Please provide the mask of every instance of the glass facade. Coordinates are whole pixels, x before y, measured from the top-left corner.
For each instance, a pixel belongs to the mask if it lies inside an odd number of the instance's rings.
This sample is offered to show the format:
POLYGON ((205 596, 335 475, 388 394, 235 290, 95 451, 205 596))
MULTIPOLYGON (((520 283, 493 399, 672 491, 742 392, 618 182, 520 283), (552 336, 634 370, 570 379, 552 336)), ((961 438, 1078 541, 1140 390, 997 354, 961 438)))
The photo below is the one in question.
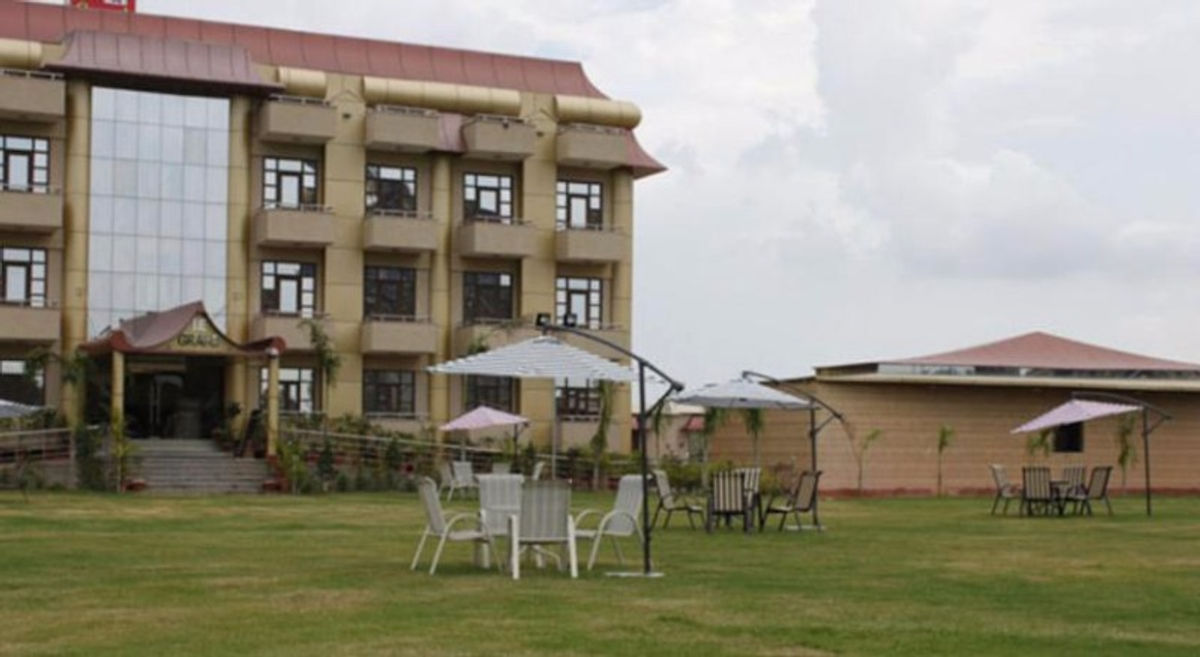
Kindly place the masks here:
POLYGON ((202 299, 214 322, 225 329, 229 123, 230 107, 227 99, 94 87, 92 91, 88 301, 88 332, 91 337, 121 319, 202 299))

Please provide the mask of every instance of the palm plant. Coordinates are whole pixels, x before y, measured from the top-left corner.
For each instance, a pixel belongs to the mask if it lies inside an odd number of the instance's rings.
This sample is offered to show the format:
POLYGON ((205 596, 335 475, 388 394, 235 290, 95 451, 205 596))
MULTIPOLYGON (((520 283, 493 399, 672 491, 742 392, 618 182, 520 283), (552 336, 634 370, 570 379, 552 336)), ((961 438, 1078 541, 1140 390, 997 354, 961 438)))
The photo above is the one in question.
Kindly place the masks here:
POLYGON ((599 489, 601 462, 607 450, 608 436, 611 423, 613 407, 613 384, 609 381, 600 381, 597 386, 600 400, 600 407, 596 431, 589 442, 593 459, 593 489, 599 489))
POLYGON ((1136 447, 1132 439, 1134 433, 1137 415, 1128 414, 1121 417, 1118 423, 1115 436, 1118 452, 1116 461, 1121 471, 1121 484, 1122 492, 1126 491, 1127 483, 1127 471, 1129 467, 1137 462, 1136 447))
POLYGON ((1026 452, 1031 457, 1036 457, 1040 451, 1043 457, 1048 456, 1051 450, 1052 446, 1051 436, 1052 434, 1051 430, 1043 430, 1037 434, 1029 436, 1026 443, 1026 452))
POLYGON ((956 431, 949 425, 944 424, 939 428, 937 440, 937 494, 939 497, 943 495, 943 456, 945 451, 951 446, 956 431))
POLYGON ((741 409, 740 413, 747 432, 751 435, 753 459, 755 467, 761 467, 761 462, 759 444, 759 439, 761 434, 765 427, 765 415, 763 409, 758 408, 741 409))
POLYGON ((860 497, 863 491, 865 466, 867 453, 872 444, 877 441, 881 437, 883 433, 881 429, 875 428, 866 433, 860 442, 855 440, 851 433, 847 431, 847 435, 850 439, 851 449, 856 462, 857 472, 857 493, 860 497))
POLYGON ((727 416, 726 409, 720 408, 706 408, 703 420, 703 426, 700 434, 702 442, 702 467, 701 482, 707 482, 709 462, 709 448, 712 436, 720 426, 724 424, 727 416))
POLYGON ((304 318, 299 321, 298 326, 308 332, 310 341, 315 355, 322 382, 322 403, 328 405, 330 398, 330 391, 336 383, 336 375, 340 368, 342 363, 340 354, 336 350, 331 339, 320 321, 312 318, 304 318))

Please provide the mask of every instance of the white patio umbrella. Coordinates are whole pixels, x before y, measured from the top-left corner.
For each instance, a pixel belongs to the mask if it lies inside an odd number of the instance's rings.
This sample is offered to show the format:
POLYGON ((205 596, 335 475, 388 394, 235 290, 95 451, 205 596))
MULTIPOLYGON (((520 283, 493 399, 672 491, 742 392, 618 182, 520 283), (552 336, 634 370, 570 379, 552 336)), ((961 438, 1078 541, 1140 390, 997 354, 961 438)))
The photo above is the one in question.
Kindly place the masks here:
MULTIPOLYGON (((689 404, 711 408, 738 409, 761 409, 810 410, 818 407, 813 402, 769 387, 747 378, 743 377, 726 382, 707 384, 692 390, 685 390, 674 400, 679 403, 689 404)), ((815 438, 812 456, 815 470, 815 438)))
MULTIPOLYGON (((427 367, 431 373, 562 380, 567 379, 597 381, 632 382, 636 376, 631 369, 584 350, 565 343, 555 337, 543 336, 427 367)), ((552 473, 556 471, 557 449, 557 405, 553 405, 555 438, 552 442, 552 473)))
POLYGON ((31 414, 40 410, 40 407, 2 399, 0 399, 0 418, 11 418, 20 417, 31 414))

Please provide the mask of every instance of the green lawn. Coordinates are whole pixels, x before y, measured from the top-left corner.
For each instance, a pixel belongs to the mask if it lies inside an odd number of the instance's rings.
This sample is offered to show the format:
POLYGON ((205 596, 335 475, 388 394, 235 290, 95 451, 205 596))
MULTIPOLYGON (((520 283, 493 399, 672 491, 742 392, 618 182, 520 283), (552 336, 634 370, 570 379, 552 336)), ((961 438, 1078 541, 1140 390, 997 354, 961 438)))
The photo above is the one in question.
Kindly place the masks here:
MULTIPOLYGON (((1142 516, 1139 499, 1117 500, 1117 517, 1032 519, 988 517, 986 501, 977 499, 832 501, 823 504, 827 533, 706 534, 679 526, 657 534, 657 563, 667 575, 659 580, 613 579, 593 572, 574 582, 556 572, 526 568, 521 582, 470 567, 469 546, 449 546, 437 577, 407 569, 422 521, 415 495, 270 496, 185 498, 44 493, 24 502, 19 494, 0 492, 0 655, 151 655, 206 654, 326 655, 645 654, 678 655, 1003 655, 1200 654, 1200 499, 1161 499, 1153 521, 1142 516)), ((608 502, 608 497, 579 495, 577 505, 608 502)))

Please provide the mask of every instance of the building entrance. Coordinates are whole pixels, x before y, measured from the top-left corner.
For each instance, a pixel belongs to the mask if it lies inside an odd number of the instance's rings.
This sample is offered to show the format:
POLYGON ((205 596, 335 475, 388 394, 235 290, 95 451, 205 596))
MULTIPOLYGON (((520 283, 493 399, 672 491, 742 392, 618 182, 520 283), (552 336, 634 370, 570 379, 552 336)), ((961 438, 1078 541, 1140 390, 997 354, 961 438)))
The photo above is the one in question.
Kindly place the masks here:
POLYGON ((143 356, 130 358, 127 367, 127 386, 125 402, 125 417, 130 437, 180 438, 193 439, 210 437, 220 421, 224 398, 224 376, 225 358, 200 356, 172 357, 143 356))

